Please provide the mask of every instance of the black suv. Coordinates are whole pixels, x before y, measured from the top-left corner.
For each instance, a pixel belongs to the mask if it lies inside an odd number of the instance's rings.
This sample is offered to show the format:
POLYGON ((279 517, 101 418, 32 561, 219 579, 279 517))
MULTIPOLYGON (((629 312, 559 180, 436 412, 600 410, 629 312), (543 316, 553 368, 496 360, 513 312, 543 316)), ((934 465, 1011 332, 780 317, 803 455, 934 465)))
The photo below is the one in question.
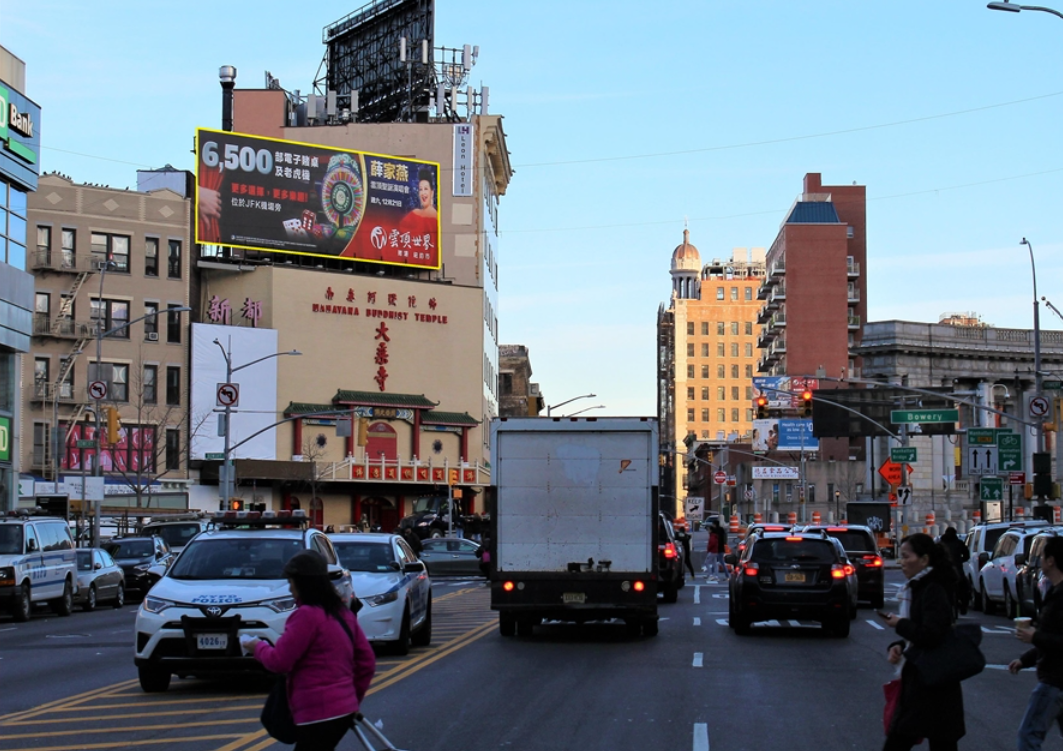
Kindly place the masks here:
POLYGON ((159 536, 149 537, 126 537, 112 538, 101 546, 124 571, 126 593, 139 594, 142 598, 161 577, 172 563, 175 558, 166 542, 159 536))
POLYGON ((753 535, 741 557, 729 554, 724 560, 735 568, 729 585, 729 624, 739 636, 749 634, 751 623, 777 619, 806 619, 820 622, 824 629, 839 637, 847 637, 850 630, 850 619, 856 608, 856 586, 855 567, 846 559, 840 543, 822 533, 806 533, 764 532, 753 535))
POLYGON ((663 596, 664 602, 673 603, 677 601, 678 592, 685 584, 683 550, 681 545, 677 542, 672 523, 663 513, 659 513, 657 556, 658 566, 658 590, 663 596))
MULTIPOLYGON (((402 518, 399 524, 399 532, 407 528, 412 529, 419 539, 438 538, 447 536, 450 529, 448 514, 449 510, 449 498, 445 496, 427 496, 414 499, 411 514, 402 518)), ((458 509, 460 514, 460 503, 458 509)))
POLYGON ((884 572, 883 561, 877 546, 875 534, 869 527, 858 525, 830 525, 818 526, 808 525, 803 530, 809 532, 824 532, 831 537, 836 538, 842 544, 847 556, 856 569, 858 585, 858 600, 870 602, 872 608, 881 609, 884 605, 884 572))

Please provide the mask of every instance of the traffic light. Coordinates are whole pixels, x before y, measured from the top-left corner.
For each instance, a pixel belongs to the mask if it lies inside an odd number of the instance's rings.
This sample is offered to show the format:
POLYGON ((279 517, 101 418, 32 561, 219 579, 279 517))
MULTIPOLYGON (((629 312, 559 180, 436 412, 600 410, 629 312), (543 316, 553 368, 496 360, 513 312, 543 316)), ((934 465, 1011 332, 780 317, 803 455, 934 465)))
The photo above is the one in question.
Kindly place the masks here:
POLYGON ((801 404, 799 412, 801 417, 812 417, 813 411, 813 392, 809 389, 805 389, 801 395, 801 404))
POLYGON ((244 501, 240 499, 235 499, 230 499, 230 510, 235 511, 244 511, 244 501))
POLYGON ((1053 486, 1051 474, 1051 454, 1047 452, 1035 452, 1033 455, 1033 468, 1034 472, 1033 485, 1033 494, 1037 497, 1042 499, 1052 497, 1053 491, 1053 486))
POLYGON ((120 436, 121 424, 118 409, 114 407, 107 407, 107 439, 108 443, 114 445, 120 443, 120 436))
POLYGON ((768 419, 768 399, 765 395, 761 395, 756 398, 756 413, 757 419, 768 419))
POLYGON ((368 442, 368 432, 369 422, 368 418, 361 417, 358 421, 357 441, 357 445, 362 446, 366 446, 368 442))

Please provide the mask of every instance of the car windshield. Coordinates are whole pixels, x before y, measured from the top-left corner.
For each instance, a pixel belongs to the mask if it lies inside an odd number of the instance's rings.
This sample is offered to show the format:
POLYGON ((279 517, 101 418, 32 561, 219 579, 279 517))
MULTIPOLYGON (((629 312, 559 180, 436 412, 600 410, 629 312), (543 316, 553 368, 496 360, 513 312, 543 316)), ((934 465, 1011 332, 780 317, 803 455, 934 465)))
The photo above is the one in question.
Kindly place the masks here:
POLYGON ((847 552, 873 552, 875 549, 874 542, 869 534, 865 532, 857 530, 849 530, 839 531, 827 530, 828 535, 838 540, 847 552))
POLYGON ((752 553, 752 560, 765 563, 778 562, 800 562, 833 563, 837 559, 832 546, 825 541, 807 540, 765 539, 757 542, 752 553))
POLYGON ((182 580, 251 579, 266 580, 285 580, 284 567, 291 557, 304 548, 300 539, 255 536, 235 539, 200 539, 192 542, 183 550, 169 573, 172 578, 182 580))
POLYGON ((413 513, 417 514, 419 513, 436 512, 440 505, 440 499, 433 497, 423 497, 415 500, 413 504, 413 513))
POLYGON ((0 525, 0 554, 22 554, 23 530, 20 525, 0 525))
POLYGON ((146 536, 160 536, 171 548, 185 546, 192 537, 199 533, 201 525, 194 523, 186 524, 170 524, 154 526, 146 526, 142 533, 146 536))
POLYGON ((150 557, 154 555, 154 544, 152 540, 148 539, 132 539, 128 540, 107 542, 102 547, 115 558, 122 559, 150 557))
POLYGON ((89 571, 93 569, 92 550, 78 550, 76 554, 77 560, 77 569, 80 571, 89 571))
POLYGON ((395 561, 392 547, 389 543, 353 542, 342 542, 332 541, 342 566, 353 572, 390 572, 395 570, 391 564, 395 561))

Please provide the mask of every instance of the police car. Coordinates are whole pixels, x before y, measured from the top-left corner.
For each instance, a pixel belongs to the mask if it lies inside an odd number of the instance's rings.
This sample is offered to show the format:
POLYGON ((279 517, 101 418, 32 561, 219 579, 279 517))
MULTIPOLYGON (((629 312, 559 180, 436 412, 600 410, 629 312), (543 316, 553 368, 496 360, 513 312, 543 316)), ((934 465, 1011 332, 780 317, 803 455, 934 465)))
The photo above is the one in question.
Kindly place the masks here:
POLYGON ((350 571, 355 591, 363 606, 358 612, 359 623, 370 641, 388 646, 394 653, 406 655, 411 645, 428 646, 431 640, 432 622, 431 583, 426 567, 400 535, 372 533, 341 533, 329 535, 341 564, 350 571))
POLYGON ((323 532, 309 527, 305 512, 298 510, 273 512, 222 512, 213 517, 212 528, 196 536, 185 548, 177 560, 145 598, 136 616, 135 660, 142 689, 148 692, 166 691, 174 673, 181 677, 217 671, 262 669, 257 661, 243 654, 238 640, 241 635, 256 636, 275 644, 283 632, 286 620, 296 606, 282 569, 290 558, 301 550, 316 550, 327 560, 330 578, 346 603, 354 601, 350 573, 340 564, 331 542, 323 532))

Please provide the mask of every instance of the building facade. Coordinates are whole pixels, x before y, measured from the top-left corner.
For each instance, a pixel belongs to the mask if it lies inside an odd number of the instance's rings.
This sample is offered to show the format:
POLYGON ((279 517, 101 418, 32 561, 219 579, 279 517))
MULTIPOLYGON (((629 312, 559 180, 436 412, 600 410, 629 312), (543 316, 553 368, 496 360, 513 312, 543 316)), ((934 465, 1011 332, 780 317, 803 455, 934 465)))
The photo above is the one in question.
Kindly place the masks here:
POLYGON ((23 464, 39 482, 54 483, 67 475, 94 474, 98 461, 110 495, 136 499, 130 505, 154 506, 149 497, 183 486, 187 480, 187 449, 192 432, 202 427, 189 421, 189 338, 187 313, 165 313, 166 309, 191 307, 191 203, 187 193, 191 175, 179 172, 174 188, 159 188, 146 193, 78 183, 55 173, 44 175, 29 203, 28 219, 35 241, 28 260, 34 283, 32 343, 22 367, 24 440, 21 455, 23 464), (121 426, 116 433, 107 430, 110 410, 115 410, 121 426), (102 444, 99 457, 90 444, 98 439, 102 444))
POLYGON ((499 390, 500 394, 500 406, 499 415, 504 417, 529 416, 538 416, 545 407, 545 402, 538 383, 531 382, 532 370, 528 348, 524 345, 501 345, 499 354, 500 370, 499 390))
POLYGON ((25 63, 4 48, 0 46, 0 513, 15 508, 21 487, 28 485, 20 477, 23 466, 21 458, 25 435, 22 429, 23 392, 19 376, 25 354, 29 351, 33 325, 33 278, 27 271, 27 219, 28 197, 37 188, 40 158, 40 107, 25 96, 25 63))

